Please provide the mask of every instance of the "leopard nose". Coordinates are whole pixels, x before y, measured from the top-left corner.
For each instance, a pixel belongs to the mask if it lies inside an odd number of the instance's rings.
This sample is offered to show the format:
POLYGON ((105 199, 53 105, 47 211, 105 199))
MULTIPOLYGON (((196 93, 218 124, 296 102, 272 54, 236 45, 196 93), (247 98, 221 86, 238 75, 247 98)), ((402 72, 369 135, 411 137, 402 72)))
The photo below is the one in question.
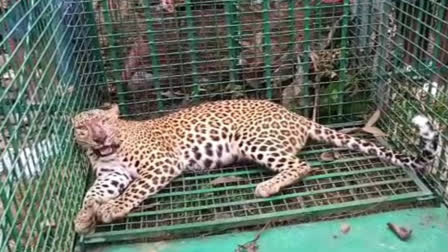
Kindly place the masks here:
POLYGON ((93 135, 93 141, 96 143, 100 144, 104 143, 106 139, 106 135, 101 133, 97 134, 96 133, 94 137, 93 135))

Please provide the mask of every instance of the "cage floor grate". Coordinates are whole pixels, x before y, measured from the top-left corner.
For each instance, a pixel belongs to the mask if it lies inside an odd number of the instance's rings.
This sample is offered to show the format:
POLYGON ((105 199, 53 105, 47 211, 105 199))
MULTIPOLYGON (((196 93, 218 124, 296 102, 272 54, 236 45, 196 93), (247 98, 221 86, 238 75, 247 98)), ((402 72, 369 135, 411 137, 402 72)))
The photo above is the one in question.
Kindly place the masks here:
POLYGON ((270 220, 282 220, 295 219, 307 215, 319 215, 370 207, 380 203, 390 203, 413 202, 433 194, 412 172, 388 164, 375 157, 323 144, 309 144, 298 156, 310 163, 312 167, 321 168, 320 172, 304 179, 295 185, 286 188, 278 195, 268 198, 256 198, 254 194, 255 186, 273 176, 267 169, 254 165, 240 165, 225 168, 204 174, 186 174, 176 180, 169 186, 137 208, 124 221, 98 226, 94 234, 83 237, 83 244, 89 244, 146 238, 189 235, 219 229, 226 229, 264 223, 270 220), (338 152, 338 158, 332 161, 322 162, 320 156, 325 152, 338 152), (222 177, 228 178, 226 183, 216 184, 218 178, 223 182, 222 177))

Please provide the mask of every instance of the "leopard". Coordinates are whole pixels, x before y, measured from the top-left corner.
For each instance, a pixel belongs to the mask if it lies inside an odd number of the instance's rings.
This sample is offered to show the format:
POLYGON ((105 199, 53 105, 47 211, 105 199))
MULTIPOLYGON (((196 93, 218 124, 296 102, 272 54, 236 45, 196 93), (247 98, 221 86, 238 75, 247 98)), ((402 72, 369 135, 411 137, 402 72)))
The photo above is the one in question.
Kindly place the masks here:
MULTIPOLYGON (((79 234, 88 234, 93 232, 96 222, 96 210, 98 206, 121 195, 127 187, 138 175, 133 173, 122 166, 113 155, 107 156, 113 161, 105 162, 107 166, 101 167, 96 167, 97 173, 100 175, 96 177, 93 183, 87 191, 83 201, 81 210, 78 213, 74 221, 75 231, 79 234)), ((107 160, 103 159, 102 162, 96 163, 96 166, 107 160)))
MULTIPOLYGON (((109 109, 100 110, 96 109, 93 115, 86 111, 78 113, 74 120, 74 127, 80 130, 89 132, 89 121, 105 120, 109 127, 119 132, 120 145, 115 152, 125 167, 135 167, 140 178, 133 180, 120 196, 98 207, 96 215, 99 222, 108 223, 124 218, 146 199, 158 193, 177 177, 186 172, 212 171, 242 160, 257 163, 273 172, 274 176, 256 185, 254 193, 256 197, 269 197, 278 193, 284 188, 296 183, 306 176, 312 174, 314 169, 297 155, 309 140, 328 143, 336 146, 371 155, 397 166, 416 171, 430 165, 434 161, 439 141, 439 133, 424 115, 416 115, 411 122, 416 127, 420 144, 419 152, 415 155, 397 151, 390 147, 378 145, 372 141, 347 134, 321 124, 292 111, 276 102, 265 99, 230 99, 206 102, 163 115, 159 117, 142 120, 136 120, 120 117, 117 103, 109 109)), ((90 147, 98 152, 110 148, 112 140, 107 136, 101 141, 96 142, 89 138, 83 141, 93 143, 90 147)))
POLYGON ((105 136, 109 136, 109 139, 115 139, 110 141, 111 145, 106 148, 94 149, 88 147, 91 145, 82 142, 82 138, 77 135, 86 133, 82 131, 75 131, 75 139, 81 139, 78 143, 83 146, 96 177, 93 183, 87 191, 84 197, 81 209, 76 216, 74 223, 76 233, 85 235, 93 232, 96 222, 96 210, 100 204, 104 203, 119 196, 138 175, 135 169, 125 167, 114 151, 119 145, 119 139, 114 137, 113 133, 107 125, 101 124, 105 122, 100 120, 89 123, 91 131, 87 132, 91 139, 96 139, 97 142, 102 140, 105 136))

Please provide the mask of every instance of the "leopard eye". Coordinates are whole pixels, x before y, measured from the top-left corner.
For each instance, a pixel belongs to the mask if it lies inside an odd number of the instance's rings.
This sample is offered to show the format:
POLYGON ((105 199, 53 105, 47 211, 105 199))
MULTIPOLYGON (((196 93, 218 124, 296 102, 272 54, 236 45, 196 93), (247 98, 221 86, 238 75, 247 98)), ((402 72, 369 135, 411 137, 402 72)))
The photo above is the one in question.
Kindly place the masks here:
POLYGON ((86 131, 81 129, 75 129, 75 134, 81 136, 82 136, 86 135, 86 131))
POLYGON ((86 137, 88 135, 88 131, 86 127, 83 125, 79 125, 81 126, 76 126, 74 130, 75 130, 75 135, 79 137, 86 137))

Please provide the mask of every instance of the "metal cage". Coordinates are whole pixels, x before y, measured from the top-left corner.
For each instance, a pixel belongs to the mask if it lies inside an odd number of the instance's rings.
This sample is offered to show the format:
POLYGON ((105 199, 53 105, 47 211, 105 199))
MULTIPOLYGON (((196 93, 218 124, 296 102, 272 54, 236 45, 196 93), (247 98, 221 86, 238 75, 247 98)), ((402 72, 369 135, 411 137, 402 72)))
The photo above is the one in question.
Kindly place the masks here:
POLYGON ((224 231, 233 228, 246 228, 271 220, 305 222, 376 211, 448 203, 447 129, 448 107, 448 0, 414 0, 396 1, 374 0, 159 0, 1 0, 0 103, 0 251, 72 251, 76 240, 83 248, 108 242, 159 239, 224 231), (255 184, 272 176, 266 170, 251 164, 229 167, 204 174, 185 174, 135 210, 123 221, 98 226, 96 233, 76 239, 72 223, 91 178, 86 158, 74 143, 70 119, 77 112, 109 102, 119 103, 122 116, 139 120, 152 118, 205 101, 239 98, 264 98, 283 104, 293 111, 324 124, 388 145, 413 152, 419 150, 409 122, 418 112, 428 115, 442 133, 438 160, 429 171, 417 174, 385 163, 374 157, 318 143, 310 143, 299 155, 312 165, 321 167, 322 171, 268 199, 254 198, 255 184))

